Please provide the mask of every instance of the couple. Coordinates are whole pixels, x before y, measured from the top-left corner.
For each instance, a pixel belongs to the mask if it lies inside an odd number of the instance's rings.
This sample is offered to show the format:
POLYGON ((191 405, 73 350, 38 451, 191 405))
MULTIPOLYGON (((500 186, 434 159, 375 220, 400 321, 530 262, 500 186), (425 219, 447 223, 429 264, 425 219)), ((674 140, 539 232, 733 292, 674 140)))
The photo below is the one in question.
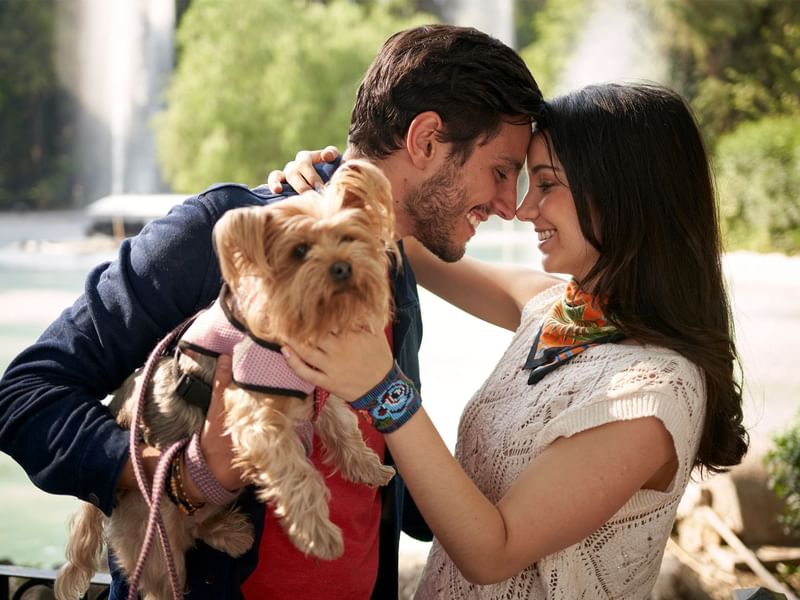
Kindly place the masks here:
MULTIPOLYGON (((422 329, 415 281, 481 318, 516 331, 510 347, 463 413, 455 460, 412 395, 404 424, 385 436, 361 421, 364 438, 401 473, 384 491, 352 485, 322 465, 316 440, 311 457, 326 477, 332 493, 331 518, 344 530, 345 556, 330 562, 305 559, 284 537, 272 514, 247 489, 237 500, 255 524, 257 540, 250 552, 237 560, 201 545, 187 556, 189 598, 393 598, 397 596, 397 544, 401 528, 418 539, 436 538, 418 593, 420 598, 645 598, 652 587, 680 497, 695 466, 714 472, 739 462, 746 448, 739 389, 733 378, 735 354, 722 278, 714 196, 707 156, 690 111, 677 95, 654 86, 598 86, 544 103, 528 69, 511 49, 475 30, 437 24, 402 32, 387 40, 359 87, 345 157, 365 158, 380 166, 392 184, 405 264, 393 276, 395 313, 391 349, 383 337, 364 334, 328 339, 317 348, 287 345, 288 360, 301 376, 361 406, 369 406, 403 371, 419 389, 417 353, 422 329), (545 271, 571 275, 569 284, 541 272, 485 265, 461 256, 476 227, 492 214, 531 222, 537 232, 545 271), (522 205, 516 208, 516 179, 525 166, 531 184, 522 205)), ((164 334, 215 299, 222 281, 210 241, 212 226, 227 209, 281 200, 267 191, 223 184, 194 197, 122 244, 117 261, 97 267, 88 277, 85 294, 10 365, 0 384, 0 449, 18 461, 37 485, 50 492, 75 495, 111 513, 116 489, 135 489, 126 436, 100 402, 139 366, 164 334)), ((241 487, 221 425, 219 393, 214 393, 202 439, 202 451, 216 480, 229 489, 241 487)), ((220 361, 215 389, 229 381, 229 363, 220 361)), ((306 161, 289 181, 313 180, 306 161)), ((124 580, 116 576, 111 598, 124 597, 124 580)), ((157 451, 145 450, 151 466, 157 451)))

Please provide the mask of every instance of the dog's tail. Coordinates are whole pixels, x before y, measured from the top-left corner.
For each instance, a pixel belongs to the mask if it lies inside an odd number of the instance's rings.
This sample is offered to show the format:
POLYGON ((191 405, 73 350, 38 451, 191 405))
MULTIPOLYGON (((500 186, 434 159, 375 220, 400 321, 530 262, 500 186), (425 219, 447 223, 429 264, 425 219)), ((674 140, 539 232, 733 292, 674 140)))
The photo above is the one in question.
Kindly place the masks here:
POLYGON ((73 516, 70 526, 71 531, 66 550, 67 561, 61 568, 55 582, 54 589, 56 600, 76 600, 83 597, 89 588, 91 579, 97 571, 104 546, 104 532, 107 519, 99 509, 89 503, 82 503, 77 513, 73 516))

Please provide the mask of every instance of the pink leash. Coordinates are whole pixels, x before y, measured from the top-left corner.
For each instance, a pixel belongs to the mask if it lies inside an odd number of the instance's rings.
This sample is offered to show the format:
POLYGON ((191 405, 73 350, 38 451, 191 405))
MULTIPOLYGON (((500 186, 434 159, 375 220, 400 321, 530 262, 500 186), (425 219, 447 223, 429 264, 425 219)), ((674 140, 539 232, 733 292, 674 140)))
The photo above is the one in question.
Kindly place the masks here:
POLYGON ((172 592, 174 600, 180 600, 183 596, 162 516, 160 510, 160 503, 164 490, 169 466, 176 453, 188 443, 188 438, 176 442, 163 451, 158 461, 153 483, 152 491, 148 489, 147 478, 143 468, 141 423, 147 389, 157 362, 165 350, 185 328, 188 319, 163 338, 150 355, 144 369, 141 386, 133 412, 130 433, 130 453, 133 458, 132 464, 140 492, 150 508, 146 532, 136 567, 129 581, 128 600, 136 600, 138 596, 138 587, 144 566, 151 549, 156 529, 159 535, 162 550, 167 564, 172 592))

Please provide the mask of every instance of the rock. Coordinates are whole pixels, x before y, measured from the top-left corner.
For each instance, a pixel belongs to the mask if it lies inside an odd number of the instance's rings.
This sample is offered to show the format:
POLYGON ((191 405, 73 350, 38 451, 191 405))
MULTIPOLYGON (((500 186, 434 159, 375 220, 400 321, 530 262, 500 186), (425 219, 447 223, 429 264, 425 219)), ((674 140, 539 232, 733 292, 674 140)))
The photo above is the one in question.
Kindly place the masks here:
POLYGON ((705 591, 697 573, 683 563, 668 550, 664 555, 658 578, 650 596, 649 600, 712 600, 710 596, 705 591))
POLYGON ((779 546, 800 546, 800 536, 787 534, 778 519, 784 509, 784 503, 768 488, 768 477, 763 461, 764 453, 752 449, 743 462, 728 473, 716 475, 703 484, 703 488, 709 492, 711 506, 738 537, 747 545, 753 547, 766 545, 779 546))

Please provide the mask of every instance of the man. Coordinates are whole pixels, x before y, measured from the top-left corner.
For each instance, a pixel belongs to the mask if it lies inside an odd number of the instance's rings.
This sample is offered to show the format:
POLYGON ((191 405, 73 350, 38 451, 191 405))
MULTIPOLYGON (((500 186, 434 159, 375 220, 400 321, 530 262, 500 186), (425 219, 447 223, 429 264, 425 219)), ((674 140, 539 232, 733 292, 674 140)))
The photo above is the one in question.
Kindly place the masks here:
MULTIPOLYGON (((222 281, 211 243, 211 228, 225 211, 241 206, 274 202, 282 196, 234 185, 219 185, 193 197, 122 244, 117 261, 97 267, 87 278, 85 294, 42 334, 41 338, 11 363, 0 384, 0 449, 18 461, 36 485, 49 492, 77 496, 111 514, 117 489, 136 489, 128 452, 128 433, 120 428, 100 401, 141 364, 161 337, 216 298, 222 281)), ((492 214, 513 219, 516 201, 516 181, 530 140, 531 124, 541 101, 539 89, 521 59, 508 47, 476 30, 436 24, 394 34, 384 45, 361 83, 352 115, 347 156, 368 158, 380 166, 394 188, 398 237, 413 235, 443 260, 457 261, 476 228, 492 214)), ((397 478, 382 492, 361 486, 355 489, 339 477, 325 472, 331 492, 331 519, 344 529, 345 555, 333 562, 309 560, 283 540, 274 519, 247 489, 237 501, 252 519, 257 537, 252 549, 236 560, 201 544, 187 556, 189 598, 367 598, 397 598, 397 548, 401 528, 423 540, 431 536, 397 478)), ((414 275, 408 265, 394 273, 393 351, 402 369, 419 385, 418 351, 421 338, 421 319, 414 275)), ((238 474, 230 465, 230 443, 220 431, 219 394, 215 392, 201 447, 214 477, 229 490, 239 486, 238 474)), ((111 598, 123 597, 124 581, 115 576, 111 598)), ((230 377, 224 362, 217 375, 216 390, 230 377)), ((152 471, 158 451, 145 449, 146 467, 152 471)), ((316 444, 311 459, 319 464, 316 444)), ((189 480, 190 494, 199 493, 189 480)))

